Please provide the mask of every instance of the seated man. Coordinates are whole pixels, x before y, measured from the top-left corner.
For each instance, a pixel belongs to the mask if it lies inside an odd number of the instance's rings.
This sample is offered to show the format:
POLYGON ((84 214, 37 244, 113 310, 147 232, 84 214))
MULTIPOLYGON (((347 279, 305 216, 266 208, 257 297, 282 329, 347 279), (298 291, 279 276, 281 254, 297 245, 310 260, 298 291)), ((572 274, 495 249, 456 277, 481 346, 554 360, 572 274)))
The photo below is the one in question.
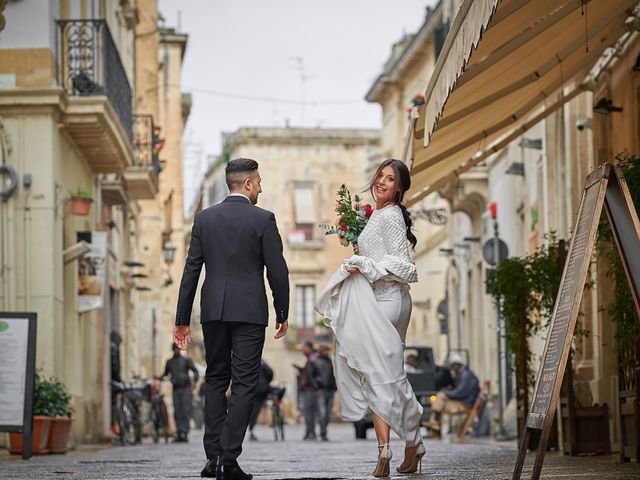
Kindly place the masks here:
POLYGON ((468 412, 472 407, 480 391, 478 378, 464 363, 461 356, 454 352, 450 357, 449 362, 449 367, 453 383, 452 388, 444 388, 437 393, 435 401, 431 404, 431 415, 427 427, 434 432, 435 436, 439 436, 441 428, 441 413, 454 414, 462 414, 468 412))

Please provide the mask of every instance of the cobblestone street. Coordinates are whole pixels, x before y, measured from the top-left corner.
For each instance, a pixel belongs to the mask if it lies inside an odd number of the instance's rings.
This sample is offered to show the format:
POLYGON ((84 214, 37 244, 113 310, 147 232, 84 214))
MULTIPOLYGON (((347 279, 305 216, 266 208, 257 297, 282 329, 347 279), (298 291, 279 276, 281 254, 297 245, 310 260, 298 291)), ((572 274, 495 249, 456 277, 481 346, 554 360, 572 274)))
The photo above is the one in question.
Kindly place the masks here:
MULTIPOLYGON (((131 447, 83 447, 65 455, 37 456, 26 462, 15 456, 0 455, 0 478, 16 480, 29 479, 130 479, 199 478, 199 473, 204 464, 200 431, 194 431, 188 444, 147 444, 131 447)), ((368 431, 368 441, 354 441, 353 427, 346 425, 331 425, 329 442, 302 442, 302 428, 293 425, 287 428, 287 440, 283 443, 275 443, 271 438, 271 431, 264 426, 257 429, 258 442, 246 442, 240 461, 241 466, 259 480, 290 479, 359 479, 370 478, 375 465, 376 445, 372 431, 368 431)), ((498 443, 490 442, 467 443, 463 445, 431 440, 426 440, 427 454, 423 462, 422 475, 410 475, 411 479, 510 479, 516 454, 515 442, 498 443)), ((571 458, 548 452, 542 474, 543 479, 605 479, 628 480, 640 478, 640 464, 618 464, 615 457, 571 458)), ((393 453, 392 472, 402 460, 403 444, 395 439, 392 444, 393 453)), ((522 479, 529 479, 532 457, 529 456, 522 479)), ((406 478, 406 475, 394 474, 392 478, 406 478)))

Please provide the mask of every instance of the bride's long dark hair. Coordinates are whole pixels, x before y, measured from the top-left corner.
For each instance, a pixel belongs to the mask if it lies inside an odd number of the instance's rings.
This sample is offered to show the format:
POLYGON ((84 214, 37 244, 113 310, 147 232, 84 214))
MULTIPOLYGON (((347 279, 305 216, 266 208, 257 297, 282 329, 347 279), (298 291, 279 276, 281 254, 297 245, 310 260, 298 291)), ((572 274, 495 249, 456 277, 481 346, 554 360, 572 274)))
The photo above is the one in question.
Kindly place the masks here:
POLYGON ((374 187, 377 180, 385 167, 390 166, 394 172, 396 187, 392 201, 399 206, 402 212, 406 228, 407 239, 411 244, 414 250, 417 243, 417 239, 411 230, 413 223, 411 216, 407 209, 403 203, 404 193, 409 190, 411 183, 410 173, 408 168, 403 161, 395 159, 387 159, 380 164, 367 188, 375 199, 374 187))

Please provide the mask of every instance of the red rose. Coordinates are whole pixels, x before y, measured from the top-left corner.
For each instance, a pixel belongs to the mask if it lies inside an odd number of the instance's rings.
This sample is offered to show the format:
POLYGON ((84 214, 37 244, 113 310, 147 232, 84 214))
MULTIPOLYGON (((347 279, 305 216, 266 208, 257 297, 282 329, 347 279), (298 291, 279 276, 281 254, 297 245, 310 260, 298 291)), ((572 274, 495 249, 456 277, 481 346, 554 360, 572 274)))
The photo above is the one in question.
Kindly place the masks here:
POLYGON ((340 227, 342 231, 347 231, 348 229, 349 228, 345 225, 344 225, 340 227))
POLYGON ((370 204, 366 204, 364 207, 364 210, 366 218, 368 218, 372 215, 373 211, 373 209, 371 205, 370 204))

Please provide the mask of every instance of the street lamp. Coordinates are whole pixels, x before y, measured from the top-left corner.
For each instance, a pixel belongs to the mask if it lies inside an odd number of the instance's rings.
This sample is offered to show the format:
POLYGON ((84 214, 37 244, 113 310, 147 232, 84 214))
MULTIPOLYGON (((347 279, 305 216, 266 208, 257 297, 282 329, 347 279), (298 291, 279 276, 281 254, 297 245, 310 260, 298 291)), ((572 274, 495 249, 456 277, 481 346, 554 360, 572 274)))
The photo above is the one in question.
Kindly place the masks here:
POLYGON ((173 263, 175 256, 176 248, 177 247, 170 242, 171 241, 169 241, 164 244, 163 250, 165 263, 169 264, 169 265, 173 263))

